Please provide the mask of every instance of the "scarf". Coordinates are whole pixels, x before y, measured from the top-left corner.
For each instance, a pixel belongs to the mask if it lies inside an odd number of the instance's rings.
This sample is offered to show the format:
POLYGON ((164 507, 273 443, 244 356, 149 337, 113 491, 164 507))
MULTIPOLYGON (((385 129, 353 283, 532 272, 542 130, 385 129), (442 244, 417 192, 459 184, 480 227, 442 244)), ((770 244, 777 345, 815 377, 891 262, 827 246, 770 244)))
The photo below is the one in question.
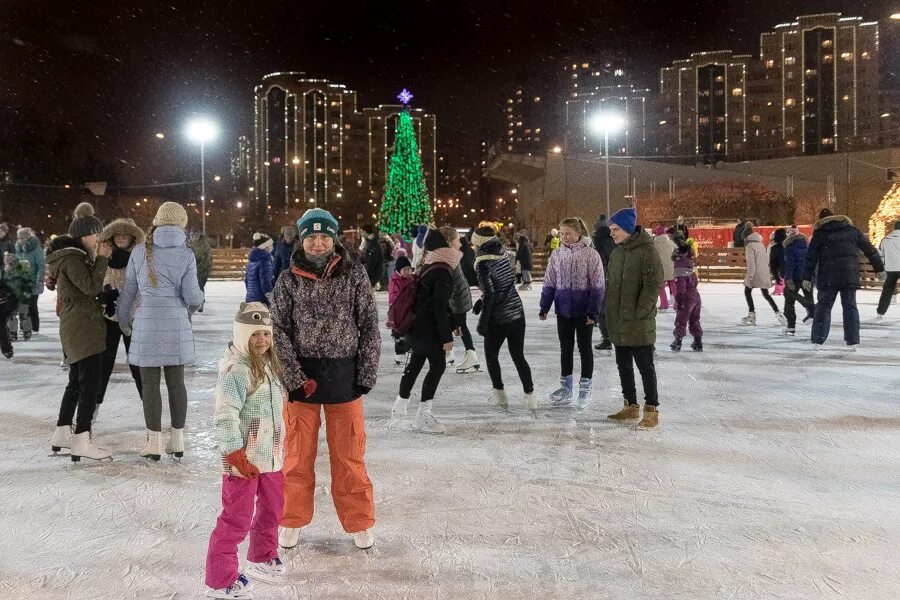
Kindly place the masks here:
POLYGON ((310 271, 316 275, 321 276, 327 266, 334 257, 335 254, 333 250, 320 255, 312 255, 304 253, 300 258, 301 262, 306 263, 308 266, 310 271))
POLYGON ((422 265, 427 265, 437 263, 439 262, 448 264, 452 269, 456 269, 462 257, 462 252, 454 249, 445 247, 434 250, 429 250, 426 254, 422 261, 422 265))
POLYGON ((112 269, 122 269, 126 268, 130 257, 130 252, 126 250, 114 246, 111 256, 109 260, 108 267, 112 269))

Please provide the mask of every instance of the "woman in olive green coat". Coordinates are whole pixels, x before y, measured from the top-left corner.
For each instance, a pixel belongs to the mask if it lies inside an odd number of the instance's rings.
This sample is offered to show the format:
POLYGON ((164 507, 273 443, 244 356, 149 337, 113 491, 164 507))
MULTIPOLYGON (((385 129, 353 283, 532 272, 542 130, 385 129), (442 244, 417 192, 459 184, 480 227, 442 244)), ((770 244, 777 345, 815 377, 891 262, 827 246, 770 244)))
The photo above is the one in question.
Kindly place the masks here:
POLYGON ((615 348, 616 360, 626 406, 620 411, 608 417, 612 420, 623 421, 640 419, 641 415, 637 399, 633 366, 635 363, 641 375, 645 396, 644 416, 638 425, 644 428, 655 428, 658 423, 658 395, 653 353, 656 336, 656 300, 664 278, 662 265, 650 235, 636 225, 637 216, 634 208, 627 208, 619 211, 610 218, 610 232, 616 244, 609 261, 606 290, 606 315, 610 338, 615 348))

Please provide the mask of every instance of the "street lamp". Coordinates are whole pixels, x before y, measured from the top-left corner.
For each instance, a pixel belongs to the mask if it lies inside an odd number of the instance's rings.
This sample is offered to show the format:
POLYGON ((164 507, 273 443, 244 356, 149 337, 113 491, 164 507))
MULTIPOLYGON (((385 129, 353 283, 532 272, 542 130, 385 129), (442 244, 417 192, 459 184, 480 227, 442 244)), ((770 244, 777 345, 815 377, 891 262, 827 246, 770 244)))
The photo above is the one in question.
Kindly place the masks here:
POLYGON ((591 118, 590 125, 591 129, 598 133, 603 133, 604 137, 605 171, 606 193, 606 212, 608 218, 610 215, 610 188, 609 165, 609 148, 608 144, 609 134, 618 131, 625 123, 624 119, 616 113, 601 112, 596 114, 591 118))
POLYGON ((188 123, 186 132, 189 139, 200 144, 201 174, 201 207, 202 233, 206 235, 206 209, 205 186, 205 144, 214 139, 218 132, 217 126, 210 120, 206 118, 197 118, 188 123))
POLYGON ((890 18, 892 20, 900 21, 900 12, 899 12, 891 15, 890 18))

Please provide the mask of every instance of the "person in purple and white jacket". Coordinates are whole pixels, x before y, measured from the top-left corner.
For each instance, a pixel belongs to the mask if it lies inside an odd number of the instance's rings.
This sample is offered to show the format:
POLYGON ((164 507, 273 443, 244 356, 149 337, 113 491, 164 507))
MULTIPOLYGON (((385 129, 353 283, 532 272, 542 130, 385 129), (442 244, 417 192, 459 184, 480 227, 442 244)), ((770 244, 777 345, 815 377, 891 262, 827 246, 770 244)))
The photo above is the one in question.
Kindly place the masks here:
POLYGON ((570 218, 563 221, 560 226, 561 246, 550 257, 544 280, 540 303, 540 319, 545 321, 551 306, 555 304, 558 334, 561 347, 561 369, 560 388, 550 395, 551 405, 559 406, 570 403, 573 395, 574 350, 576 339, 581 360, 581 377, 579 383, 578 405, 582 408, 590 401, 592 385, 593 361, 591 338, 593 327, 599 317, 604 291, 604 271, 600 255, 583 240, 589 234, 583 221, 579 218, 570 218))

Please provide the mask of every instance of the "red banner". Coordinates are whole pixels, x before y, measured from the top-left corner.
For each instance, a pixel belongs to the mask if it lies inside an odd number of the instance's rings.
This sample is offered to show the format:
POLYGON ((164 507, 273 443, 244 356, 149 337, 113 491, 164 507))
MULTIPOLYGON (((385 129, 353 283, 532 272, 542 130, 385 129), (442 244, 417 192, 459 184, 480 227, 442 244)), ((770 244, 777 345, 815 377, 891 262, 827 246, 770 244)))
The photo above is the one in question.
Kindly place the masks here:
MULTIPOLYGON (((697 242, 700 248, 724 248, 733 247, 734 227, 691 227, 689 230, 690 234, 697 242)), ((762 236, 764 245, 768 245, 771 236, 774 231, 781 227, 787 228, 789 226, 758 226, 753 229, 762 236)), ((812 225, 799 225, 798 229, 809 237, 811 237, 812 231, 812 225)))

